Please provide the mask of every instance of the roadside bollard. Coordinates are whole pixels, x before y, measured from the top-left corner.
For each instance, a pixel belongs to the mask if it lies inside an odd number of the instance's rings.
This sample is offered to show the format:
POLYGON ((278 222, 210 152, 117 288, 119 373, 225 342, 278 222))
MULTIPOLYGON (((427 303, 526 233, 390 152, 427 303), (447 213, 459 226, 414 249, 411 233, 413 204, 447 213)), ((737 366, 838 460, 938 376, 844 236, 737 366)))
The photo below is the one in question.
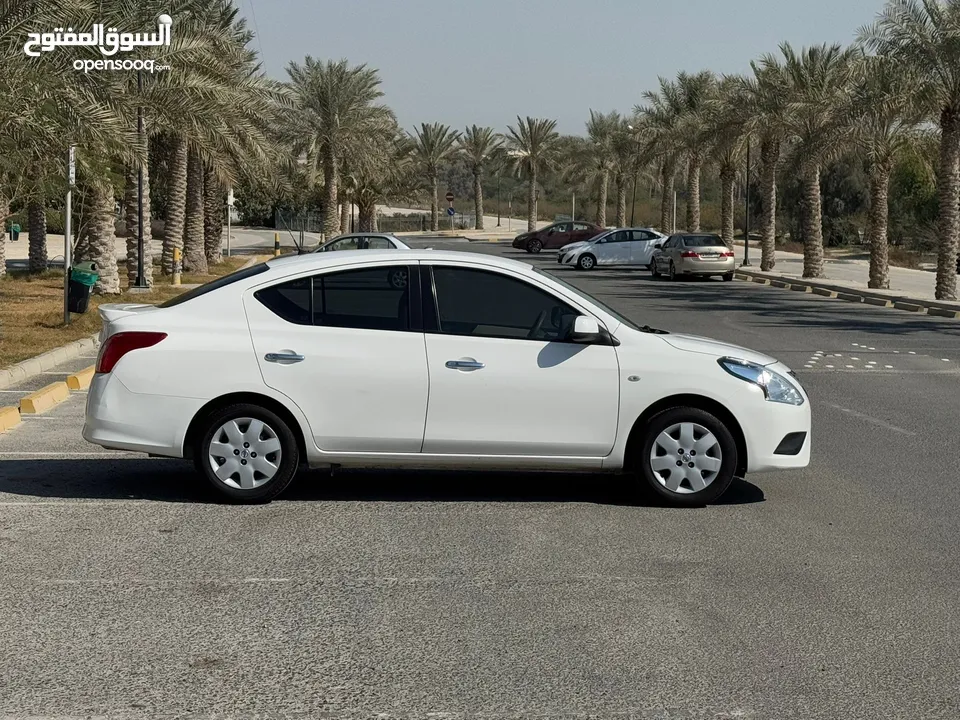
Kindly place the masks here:
POLYGON ((274 236, 274 256, 276 257, 280 256, 280 236, 278 232, 274 236))
POLYGON ((173 285, 177 286, 181 285, 181 249, 175 247, 173 251, 173 285))

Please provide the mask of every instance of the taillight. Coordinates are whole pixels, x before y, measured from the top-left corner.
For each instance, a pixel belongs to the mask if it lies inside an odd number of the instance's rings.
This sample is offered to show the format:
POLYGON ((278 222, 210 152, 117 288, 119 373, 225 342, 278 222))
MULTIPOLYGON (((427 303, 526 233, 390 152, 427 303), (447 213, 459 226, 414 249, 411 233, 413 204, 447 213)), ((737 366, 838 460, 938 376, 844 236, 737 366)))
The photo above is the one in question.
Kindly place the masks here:
POLYGON ((700 257, 699 253, 692 251, 684 251, 681 255, 682 258, 698 258, 700 257))
POLYGON ((117 333, 109 337, 102 347, 99 353, 96 368, 96 373, 109 373, 124 355, 134 350, 150 347, 158 343, 168 336, 164 332, 149 332, 131 331, 117 333))
POLYGON ((726 252, 721 253, 720 257, 724 257, 725 258, 730 257, 734 257, 734 253, 730 251, 726 251, 726 252))

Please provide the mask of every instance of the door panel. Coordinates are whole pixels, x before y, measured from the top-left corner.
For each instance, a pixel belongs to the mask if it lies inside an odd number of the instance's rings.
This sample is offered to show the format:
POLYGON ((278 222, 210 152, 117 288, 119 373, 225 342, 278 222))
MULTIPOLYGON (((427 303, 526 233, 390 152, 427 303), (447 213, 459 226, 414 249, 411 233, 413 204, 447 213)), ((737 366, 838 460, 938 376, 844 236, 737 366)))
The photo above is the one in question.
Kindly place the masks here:
POLYGON ((598 244, 598 250, 601 252, 598 256, 598 264, 622 265, 630 263, 631 255, 631 244, 629 241, 629 234, 623 230, 612 234, 606 237, 603 242, 598 244))
POLYGON ((542 234, 541 238, 544 248, 554 249, 559 248, 571 242, 570 223, 558 225, 550 235, 549 231, 542 234))
POLYGON ((424 317, 435 313, 439 332, 426 334, 427 357, 430 379, 430 395, 423 449, 424 453, 602 457, 608 454, 615 440, 619 407, 619 366, 614 346, 572 344, 563 341, 579 312, 539 286, 502 272, 434 265, 434 293, 424 293, 426 300, 435 295, 438 309, 425 311, 424 317))
POLYGON ((244 303, 253 342, 264 382, 296 403, 308 420, 317 447, 329 452, 419 452, 422 446, 428 388, 424 334, 398 328, 408 328, 413 282, 399 289, 389 279, 410 268, 385 265, 361 270, 330 273, 313 279, 305 278, 245 295, 244 303), (303 360, 271 362, 264 357, 273 353, 302 356, 303 360))

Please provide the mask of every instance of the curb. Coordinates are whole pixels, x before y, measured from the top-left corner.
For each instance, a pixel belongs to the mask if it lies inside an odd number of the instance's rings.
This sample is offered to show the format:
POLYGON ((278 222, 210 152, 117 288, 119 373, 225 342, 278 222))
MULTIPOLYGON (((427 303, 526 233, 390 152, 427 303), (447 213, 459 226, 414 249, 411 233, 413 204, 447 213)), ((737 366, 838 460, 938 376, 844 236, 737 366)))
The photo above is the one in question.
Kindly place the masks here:
POLYGON ((10 406, 0 408, 0 433, 4 432, 20 424, 21 422, 21 415, 18 407, 10 406))
POLYGON ((72 342, 0 370, 0 389, 6 389, 25 380, 30 379, 68 360, 75 359, 87 351, 94 350, 98 347, 98 333, 89 337, 72 342))
POLYGON ((60 380, 22 398, 20 402, 20 414, 36 414, 43 413, 69 398, 70 392, 66 383, 60 380))
POLYGON ((764 274, 754 271, 738 269, 735 274, 739 279, 779 288, 810 293, 825 297, 856 303, 952 319, 960 319, 960 308, 944 303, 903 296, 887 296, 867 290, 863 291, 816 281, 797 280, 764 274))
POLYGON ((69 390, 73 391, 84 390, 90 387, 95 371, 95 365, 92 365, 66 377, 66 384, 69 390))

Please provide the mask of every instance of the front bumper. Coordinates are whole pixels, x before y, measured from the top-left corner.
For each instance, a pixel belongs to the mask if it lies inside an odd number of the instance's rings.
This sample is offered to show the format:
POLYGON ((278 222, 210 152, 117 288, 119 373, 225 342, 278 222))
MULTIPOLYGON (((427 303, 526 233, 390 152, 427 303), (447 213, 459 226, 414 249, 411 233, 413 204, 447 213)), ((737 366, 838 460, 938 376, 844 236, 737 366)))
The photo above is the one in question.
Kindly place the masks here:
MULTIPOLYGON (((748 456, 748 472, 763 472, 777 470, 805 468, 810 464, 812 436, 812 422, 811 403, 796 378, 792 375, 791 380, 799 387, 804 397, 804 405, 796 406, 767 401, 757 387, 753 393, 755 400, 738 415, 746 444, 748 456)), ((779 363, 769 367, 782 375, 790 375, 786 367, 779 363)))

